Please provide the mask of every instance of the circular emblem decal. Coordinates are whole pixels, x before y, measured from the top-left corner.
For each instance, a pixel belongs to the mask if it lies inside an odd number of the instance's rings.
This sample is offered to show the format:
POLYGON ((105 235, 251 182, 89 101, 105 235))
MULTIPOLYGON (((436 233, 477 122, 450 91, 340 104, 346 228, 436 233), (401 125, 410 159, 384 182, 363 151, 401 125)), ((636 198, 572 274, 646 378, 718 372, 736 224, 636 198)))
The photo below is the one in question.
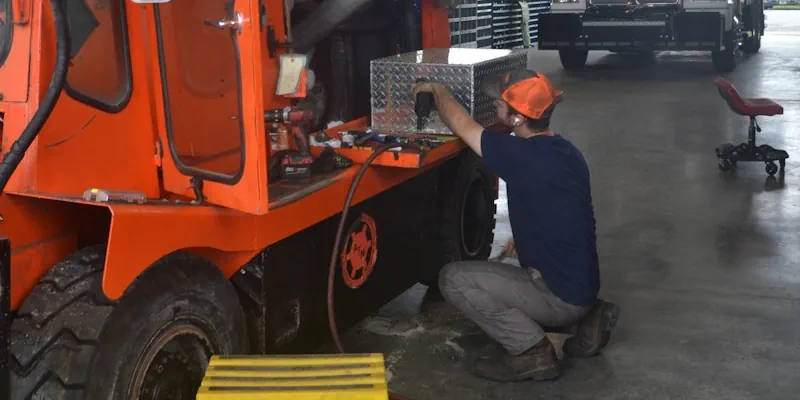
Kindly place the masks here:
POLYGON ((377 258, 377 234, 375 220, 363 213, 359 219, 352 224, 348 232, 341 255, 341 262, 343 279, 346 285, 351 288, 358 288, 365 283, 374 268, 377 258))

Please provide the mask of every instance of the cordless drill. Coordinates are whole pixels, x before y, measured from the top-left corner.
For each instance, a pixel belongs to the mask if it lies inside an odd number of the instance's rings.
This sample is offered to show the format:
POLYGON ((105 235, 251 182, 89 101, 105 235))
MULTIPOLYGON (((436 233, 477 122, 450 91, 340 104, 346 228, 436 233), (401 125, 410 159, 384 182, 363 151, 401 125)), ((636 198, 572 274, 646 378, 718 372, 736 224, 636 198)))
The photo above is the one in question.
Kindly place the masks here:
MULTIPOLYGON (((433 94, 429 92, 420 92, 416 94, 414 109, 417 119, 417 131, 421 132, 425 126, 432 110, 435 106, 435 102, 433 94)), ((421 78, 416 81, 418 83, 427 82, 425 78, 421 78)))
POLYGON ((298 149, 297 153, 291 152, 285 155, 281 161, 281 177, 285 179, 308 179, 311 175, 311 168, 314 161, 310 153, 308 133, 305 131, 305 127, 312 123, 314 118, 312 110, 294 107, 288 107, 281 109, 269 110, 265 112, 265 121, 273 123, 284 123, 291 131, 298 149))

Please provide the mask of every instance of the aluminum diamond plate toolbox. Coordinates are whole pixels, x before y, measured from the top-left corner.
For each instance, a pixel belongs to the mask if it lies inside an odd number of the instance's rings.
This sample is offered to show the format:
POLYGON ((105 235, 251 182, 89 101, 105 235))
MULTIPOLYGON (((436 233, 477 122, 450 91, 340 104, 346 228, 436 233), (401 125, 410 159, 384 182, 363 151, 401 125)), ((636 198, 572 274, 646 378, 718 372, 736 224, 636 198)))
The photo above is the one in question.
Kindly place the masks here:
MULTIPOLYGON (((503 73, 516 68, 525 68, 527 64, 527 53, 523 50, 479 49, 449 48, 451 49, 427 49, 373 60, 370 67, 371 83, 371 124, 372 128, 385 133, 417 133, 412 86, 416 80, 422 78, 443 84, 452 90, 457 100, 462 104, 478 123, 484 126, 489 126, 497 121, 492 100, 479 90, 483 78, 496 73, 503 73)), ((433 111, 422 133, 441 134, 452 134, 441 120, 437 112, 433 111)))

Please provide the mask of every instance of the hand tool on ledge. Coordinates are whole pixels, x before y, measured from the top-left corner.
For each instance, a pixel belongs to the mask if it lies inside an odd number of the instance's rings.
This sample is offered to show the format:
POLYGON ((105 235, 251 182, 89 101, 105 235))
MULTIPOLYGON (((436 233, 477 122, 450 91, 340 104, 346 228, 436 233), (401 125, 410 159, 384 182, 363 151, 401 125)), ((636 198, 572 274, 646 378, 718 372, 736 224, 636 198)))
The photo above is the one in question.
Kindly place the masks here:
POLYGON ((307 129, 312 122, 314 117, 313 112, 309 109, 294 107, 287 107, 282 109, 275 109, 266 111, 264 116, 266 122, 273 123, 281 123, 290 128, 296 144, 298 148, 298 152, 289 152, 284 155, 281 161, 281 178, 291 180, 299 180, 311 178, 311 167, 314 162, 313 158, 310 153, 308 132, 307 129))
MULTIPOLYGON (((420 92, 416 94, 414 110, 417 117, 417 132, 421 132, 427 123, 429 117, 432 110, 435 106, 435 102, 433 94, 429 92, 420 92)), ((427 82, 427 79, 421 78, 416 81, 418 83, 427 82)))
POLYGON ((361 136, 357 138, 353 141, 354 146, 360 146, 367 142, 369 140, 374 139, 378 137, 378 132, 373 130, 369 130, 361 136))

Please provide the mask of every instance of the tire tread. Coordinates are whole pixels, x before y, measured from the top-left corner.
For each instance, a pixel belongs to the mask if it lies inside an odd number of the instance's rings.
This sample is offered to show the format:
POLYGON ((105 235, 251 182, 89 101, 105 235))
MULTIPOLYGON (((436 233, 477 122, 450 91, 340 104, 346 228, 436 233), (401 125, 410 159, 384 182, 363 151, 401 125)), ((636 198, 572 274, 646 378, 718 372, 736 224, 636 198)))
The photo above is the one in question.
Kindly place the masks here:
MULTIPOLYGON (((458 232, 459 217, 456 213, 442 212, 445 210, 458 209, 461 196, 439 196, 439 208, 440 244, 443 257, 441 261, 442 266, 453 262, 462 261, 460 256, 458 238, 453 232, 458 232)), ((469 184, 472 167, 476 162, 483 169, 482 159, 471 151, 465 151, 449 164, 443 167, 441 172, 443 177, 451 177, 451 179, 443 179, 444 184, 439 189, 439 193, 452 193, 456 190, 469 184)), ((489 244, 483 252, 475 258, 484 259, 489 257, 494 236, 494 225, 486 234, 486 239, 489 244)), ((491 208, 492 214, 496 215, 496 203, 492 202, 491 208)))
POLYGON ((104 261, 104 247, 96 246, 80 250, 54 266, 33 289, 21 307, 12 324, 10 336, 11 342, 11 359, 10 364, 15 398, 28 399, 57 399, 82 398, 88 378, 88 370, 97 352, 98 343, 105 321, 113 309, 114 303, 105 298, 101 290, 104 261))

